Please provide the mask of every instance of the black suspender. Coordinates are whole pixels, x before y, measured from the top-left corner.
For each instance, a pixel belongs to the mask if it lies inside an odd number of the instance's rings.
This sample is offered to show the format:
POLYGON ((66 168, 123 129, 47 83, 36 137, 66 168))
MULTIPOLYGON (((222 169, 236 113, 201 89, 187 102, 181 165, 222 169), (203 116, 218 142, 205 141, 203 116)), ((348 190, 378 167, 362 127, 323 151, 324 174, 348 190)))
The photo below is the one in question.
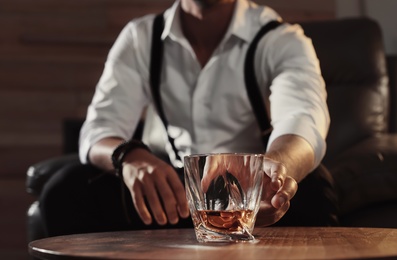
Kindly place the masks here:
MULTIPOLYGON (((272 130, 268 116, 255 75, 254 64, 254 57, 257 46, 261 38, 269 31, 275 28, 282 23, 276 21, 272 21, 262 27, 254 38, 249 47, 247 53, 244 66, 244 78, 248 96, 258 124, 261 130, 263 144, 265 149, 269 137, 272 130)), ((183 162, 178 154, 178 150, 175 146, 174 140, 168 133, 168 122, 165 116, 161 101, 160 88, 160 83, 163 54, 163 43, 161 39, 161 35, 164 27, 164 20, 162 12, 155 17, 153 25, 152 39, 150 63, 150 83, 154 104, 158 114, 164 125, 167 132, 168 139, 171 145, 177 159, 183 162)))
POLYGON ((156 16, 153 23, 152 40, 151 50, 150 65, 150 85, 154 104, 158 114, 167 132, 168 139, 175 154, 176 158, 181 162, 183 162, 180 157, 177 149, 175 146, 174 140, 168 133, 168 120, 166 119, 162 105, 160 90, 160 80, 163 56, 163 43, 161 37, 162 31, 163 33, 164 23, 163 14, 161 13, 156 16))
POLYGON ((156 16, 153 23, 152 40, 151 52, 150 61, 150 85, 155 106, 158 112, 161 119, 167 123, 163 110, 161 108, 161 99, 159 90, 161 70, 163 57, 163 46, 161 36, 163 30, 164 24, 164 20, 162 14, 156 16))
POLYGON ((256 118, 258 124, 261 130, 262 142, 265 150, 272 128, 268 116, 267 111, 264 104, 258 83, 255 76, 255 69, 254 62, 255 52, 257 48, 258 43, 266 33, 273 29, 277 28, 281 23, 278 21, 271 21, 262 27, 258 32, 251 43, 247 51, 244 67, 244 76, 245 84, 248 96, 256 118))

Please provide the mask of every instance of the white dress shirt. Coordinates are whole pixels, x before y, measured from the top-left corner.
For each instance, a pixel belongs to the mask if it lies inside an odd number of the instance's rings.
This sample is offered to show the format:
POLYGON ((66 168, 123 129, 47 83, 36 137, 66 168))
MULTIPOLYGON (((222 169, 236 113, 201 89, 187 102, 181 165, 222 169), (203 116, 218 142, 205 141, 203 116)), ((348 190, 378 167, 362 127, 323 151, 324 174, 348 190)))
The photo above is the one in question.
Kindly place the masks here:
MULTIPOLYGON (((180 2, 176 1, 165 13, 165 26, 162 36, 164 43, 164 55, 160 86, 163 108, 170 125, 168 132, 174 139, 182 159, 184 155, 195 153, 244 152, 261 153, 265 150, 260 140, 260 131, 248 98, 244 82, 244 60, 249 44, 261 26, 272 20, 282 20, 275 11, 265 6, 260 6, 246 0, 237 0, 233 18, 225 36, 205 66, 201 67, 191 46, 182 33, 179 14, 180 2)), ((310 39, 306 37, 299 25, 284 24, 263 37, 258 46, 255 58, 255 72, 263 97, 270 111, 271 123, 274 129, 270 137, 268 146, 280 135, 293 134, 301 136, 309 142, 315 153, 315 166, 320 163, 325 153, 326 147, 325 139, 328 131, 330 121, 326 101, 326 92, 317 57, 310 39)), ((106 137, 117 136, 127 140, 132 136, 144 108, 152 103, 149 82, 149 68, 151 37, 154 15, 149 15, 130 21, 122 31, 108 55, 103 73, 98 83, 92 102, 88 108, 87 116, 80 135, 80 160, 86 164, 89 150, 93 144, 106 137)), ((160 134, 166 138, 165 130, 160 134)), ((180 166, 175 161, 173 166, 180 166)))

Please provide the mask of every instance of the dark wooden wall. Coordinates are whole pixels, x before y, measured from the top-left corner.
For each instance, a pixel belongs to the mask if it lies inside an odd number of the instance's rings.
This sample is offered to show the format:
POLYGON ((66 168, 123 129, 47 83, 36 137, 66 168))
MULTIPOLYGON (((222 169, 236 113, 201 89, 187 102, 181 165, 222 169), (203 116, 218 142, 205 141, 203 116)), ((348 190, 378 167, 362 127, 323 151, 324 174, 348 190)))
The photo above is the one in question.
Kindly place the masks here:
MULTIPOLYGON (((14 0, 0 0, 0 116, 0 177, 23 177, 28 166, 37 161, 62 153, 62 121, 67 118, 84 118, 87 106, 90 100, 97 81, 101 73, 108 50, 121 29, 131 18, 152 12, 157 12, 171 5, 173 1, 168 0, 14 0)), ((277 10, 288 20, 328 19, 334 16, 333 0, 324 1, 310 0, 303 1, 269 0, 256 2, 269 4, 277 10)))
POLYGON ((60 154, 62 140, 61 131, 62 121, 66 118, 83 118, 97 80, 100 75, 109 48, 124 24, 131 18, 150 12, 157 12, 168 6, 172 1, 161 0, 157 1, 95 0, 80 0, 76 1, 64 0, 2 0, 0 4, 0 112, 0 176, 7 177, 23 176, 30 164, 42 159, 60 154))

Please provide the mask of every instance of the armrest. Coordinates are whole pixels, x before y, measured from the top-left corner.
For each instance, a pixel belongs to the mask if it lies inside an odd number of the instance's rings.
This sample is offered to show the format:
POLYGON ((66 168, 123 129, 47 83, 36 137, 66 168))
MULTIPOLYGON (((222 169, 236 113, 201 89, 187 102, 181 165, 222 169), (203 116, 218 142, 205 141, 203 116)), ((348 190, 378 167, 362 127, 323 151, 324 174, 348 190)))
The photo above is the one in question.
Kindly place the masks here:
POLYGON ((27 192, 35 195, 39 195, 44 185, 53 174, 64 166, 68 164, 79 162, 78 154, 72 154, 66 155, 56 157, 36 163, 28 168, 27 174, 26 185, 27 192))
POLYGON ((339 197, 339 203, 341 215, 347 214, 355 210, 376 204, 391 201, 397 201, 397 134, 385 134, 375 137, 369 138, 355 145, 338 156, 329 163, 328 167, 334 178, 339 197))

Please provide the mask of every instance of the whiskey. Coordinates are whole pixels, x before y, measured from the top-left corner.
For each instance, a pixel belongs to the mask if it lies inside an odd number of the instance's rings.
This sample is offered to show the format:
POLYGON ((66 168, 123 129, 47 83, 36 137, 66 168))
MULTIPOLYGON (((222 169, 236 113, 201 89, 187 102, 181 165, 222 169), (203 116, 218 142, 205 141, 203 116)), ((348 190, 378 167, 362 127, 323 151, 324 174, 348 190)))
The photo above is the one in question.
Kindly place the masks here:
POLYGON ((200 216, 203 224, 207 229, 213 230, 217 232, 232 232, 246 230, 246 229, 250 230, 253 228, 254 220, 254 215, 252 210, 234 210, 230 211, 226 210, 225 211, 205 210, 197 210, 200 216))

